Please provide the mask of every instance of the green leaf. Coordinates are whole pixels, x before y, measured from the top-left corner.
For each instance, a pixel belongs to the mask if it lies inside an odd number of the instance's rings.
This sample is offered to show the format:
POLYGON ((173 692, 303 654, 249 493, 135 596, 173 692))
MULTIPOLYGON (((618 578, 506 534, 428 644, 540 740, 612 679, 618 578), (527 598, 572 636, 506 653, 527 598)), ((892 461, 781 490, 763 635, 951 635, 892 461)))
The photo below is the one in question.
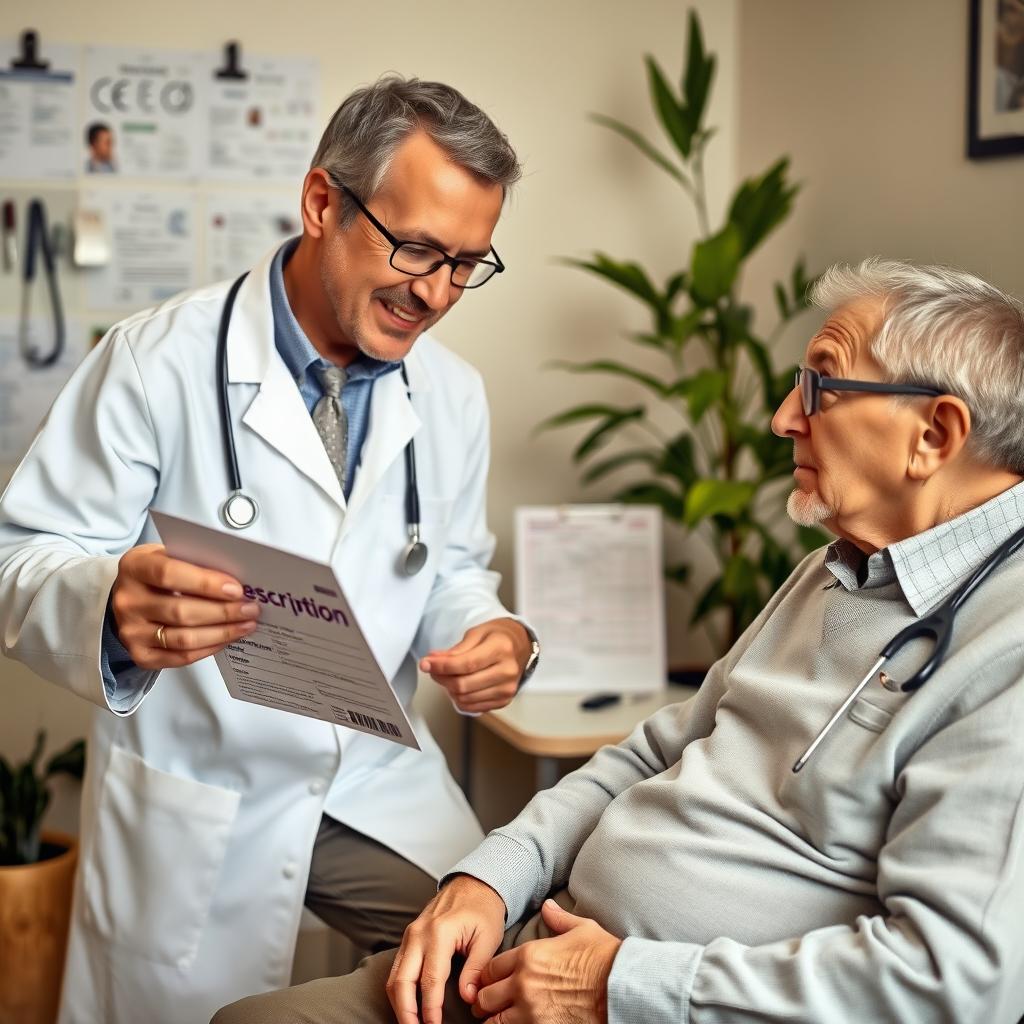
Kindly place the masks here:
POLYGON ((730 557, 725 567, 722 578, 722 593, 728 605, 733 611, 737 626, 741 631, 756 617, 763 605, 761 575, 758 565, 743 553, 736 553, 730 557))
POLYGON ((625 503, 634 504, 648 504, 660 506, 666 518, 671 521, 678 521, 682 519, 684 504, 682 497, 659 482, 651 481, 632 485, 620 491, 614 495, 614 500, 625 503))
POLYGON ((675 477, 687 488, 696 480, 697 476, 693 436, 688 432, 683 432, 674 437, 664 449, 658 467, 659 471, 675 477))
POLYGON ((816 275, 812 278, 807 278, 804 260, 802 255, 795 264, 791 276, 792 295, 797 308, 801 310, 810 307, 810 290, 820 275, 816 275))
POLYGON ((834 539, 830 535, 815 527, 801 526, 797 526, 797 537, 800 544, 804 551, 809 553, 829 543, 834 539))
POLYGON ((653 468, 658 465, 660 456, 656 451, 642 449, 636 449, 617 454, 599 462, 592 464, 582 478, 583 483, 589 484, 620 468, 632 464, 642 462, 646 463, 653 468))
POLYGON ((735 193, 727 220, 738 229, 741 238, 742 256, 746 256, 764 240, 772 230, 788 216, 799 187, 789 185, 786 180, 789 158, 781 158, 760 178, 747 179, 735 193))
MULTIPOLYGON (((695 12, 690 10, 688 24, 688 52, 682 85, 682 90, 691 137, 701 132, 701 124, 715 69, 715 57, 705 52, 700 22, 695 12)), ((703 144, 710 135, 709 131, 699 140, 703 144)))
POLYGON ((715 515, 722 515, 735 518, 748 508, 757 489, 757 484, 749 481, 729 481, 710 479, 697 480, 687 493, 683 518, 686 525, 691 528, 707 517, 715 515))
POLYGON ((691 617, 691 624, 697 624, 719 608, 728 606, 729 602, 724 593, 722 577, 720 576, 709 584, 698 599, 691 617))
POLYGON ((614 260, 602 253, 596 252, 590 261, 569 258, 562 261, 564 264, 585 270, 612 282, 649 306, 659 315, 665 312, 664 300, 640 265, 631 261, 619 262, 614 260))
POLYGON ((637 343, 663 351, 668 347, 670 339, 662 335, 645 332, 631 332, 626 335, 631 340, 637 343))
POLYGON ((587 419, 599 417, 613 416, 624 411, 621 408, 604 404, 583 404, 549 418, 537 426, 536 431, 540 431, 569 425, 587 419))
POLYGON ((742 254, 742 238, 737 227, 730 222, 717 234, 697 243, 694 247, 691 263, 690 293, 696 303, 703 306, 712 306, 730 291, 738 272, 742 254))
POLYGON ((666 579, 677 584, 684 585, 689 579, 691 571, 691 566, 684 563, 680 563, 675 565, 666 566, 664 570, 664 575, 666 579))
POLYGON ((637 382, 648 388, 660 396, 664 396, 667 390, 666 386, 655 377, 613 360, 600 360, 579 364, 560 360, 552 362, 550 366, 574 373, 607 373, 628 378, 637 382))
POLYGON ((791 443, 784 439, 776 437, 768 428, 761 429, 745 424, 737 433, 738 443, 749 447, 758 462, 764 480, 771 479, 791 473, 793 468, 791 443))
POLYGON ((750 334, 750 328, 753 318, 753 308, 746 304, 730 302, 725 308, 719 308, 716 314, 716 320, 721 336, 722 343, 727 347, 732 347, 747 340, 750 334))
POLYGON ((664 293, 664 299, 667 304, 671 304, 678 294, 685 290, 687 279, 687 272, 684 270, 671 275, 666 282, 664 293))
POLYGON ((685 342, 699 331, 704 314, 704 309, 698 308, 681 317, 673 318, 669 332, 672 339, 676 344, 680 350, 685 342))
POLYGON ((758 531, 761 536, 762 545, 760 560, 760 567, 762 574, 766 577, 772 594, 780 587, 790 575, 793 569, 793 564, 786 549, 769 533, 767 529, 759 524, 758 531))
POLYGON ((727 374, 723 371, 706 367, 691 377, 678 381, 672 385, 669 393, 684 396, 687 400, 690 417, 694 424, 698 423, 708 409, 723 397, 727 383, 727 374))
POLYGON ((652 101, 664 130, 684 159, 689 158, 692 142, 692 128, 687 113, 673 94, 660 68, 654 58, 649 55, 645 58, 652 101))
POLYGON ((685 187, 690 187, 690 182, 683 172, 678 168, 639 132, 625 124, 610 117, 596 113, 590 115, 591 120, 614 131, 638 148, 642 153, 665 171, 678 182, 685 187))
POLYGON ((573 462, 580 462, 589 454, 609 439, 609 435, 626 423, 643 417, 645 411, 643 407, 635 407, 630 409, 620 410, 609 415, 589 432, 578 445, 572 454, 573 462))
POLYGON ((77 740, 51 758, 46 767, 45 776, 49 778, 58 774, 66 774, 80 780, 84 777, 85 759, 85 744, 83 740, 77 740))
POLYGON ((774 285, 774 291, 777 309, 782 320, 788 320, 791 316, 789 302, 784 286, 780 283, 776 282, 774 285))

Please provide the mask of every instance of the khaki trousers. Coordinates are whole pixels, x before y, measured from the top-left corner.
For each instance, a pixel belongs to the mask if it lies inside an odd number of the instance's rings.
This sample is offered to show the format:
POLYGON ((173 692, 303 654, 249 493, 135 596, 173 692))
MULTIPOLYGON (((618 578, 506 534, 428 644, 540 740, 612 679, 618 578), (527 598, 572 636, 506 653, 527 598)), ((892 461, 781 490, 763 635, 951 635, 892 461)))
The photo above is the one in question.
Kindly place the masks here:
MULTIPOLYGON (((351 974, 341 977, 321 979, 302 985, 244 999, 223 1008, 214 1017, 211 1024, 394 1024, 395 1019, 385 991, 385 987, 396 952, 392 949, 367 957, 351 974)), ((457 956, 453 961, 444 999, 444 1024, 480 1024, 458 993, 457 982, 463 961, 457 956)), ((506 931, 500 950, 506 950, 534 939, 551 937, 539 911, 506 931)), ((565 889, 553 895, 562 907, 572 912, 575 904, 565 889)))
POLYGON ((331 927, 342 933, 363 953, 372 953, 399 945, 405 928, 436 893, 436 880, 398 854, 372 839, 324 815, 315 841, 304 904, 331 927))

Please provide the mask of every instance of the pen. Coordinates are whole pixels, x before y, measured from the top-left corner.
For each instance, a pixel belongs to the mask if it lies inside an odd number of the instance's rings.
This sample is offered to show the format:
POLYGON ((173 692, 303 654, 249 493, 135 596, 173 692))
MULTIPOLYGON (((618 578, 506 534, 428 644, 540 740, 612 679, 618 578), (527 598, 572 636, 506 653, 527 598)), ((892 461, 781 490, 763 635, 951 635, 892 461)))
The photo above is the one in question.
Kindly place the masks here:
POLYGON ((621 695, 612 693, 604 693, 591 696, 583 699, 579 704, 580 709, 585 711, 594 710, 617 704, 621 701, 621 695))

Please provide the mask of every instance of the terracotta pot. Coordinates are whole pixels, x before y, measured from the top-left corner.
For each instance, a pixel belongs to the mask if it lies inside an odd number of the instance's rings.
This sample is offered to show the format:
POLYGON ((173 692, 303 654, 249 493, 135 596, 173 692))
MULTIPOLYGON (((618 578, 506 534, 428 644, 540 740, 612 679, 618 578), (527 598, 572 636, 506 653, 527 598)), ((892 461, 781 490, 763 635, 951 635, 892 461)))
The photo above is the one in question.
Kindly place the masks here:
POLYGON ((53 1024, 57 1015, 69 925, 73 886, 78 849, 75 838, 61 833, 43 832, 42 837, 43 851, 47 846, 60 848, 61 852, 33 864, 0 867, 0 1024, 53 1024))

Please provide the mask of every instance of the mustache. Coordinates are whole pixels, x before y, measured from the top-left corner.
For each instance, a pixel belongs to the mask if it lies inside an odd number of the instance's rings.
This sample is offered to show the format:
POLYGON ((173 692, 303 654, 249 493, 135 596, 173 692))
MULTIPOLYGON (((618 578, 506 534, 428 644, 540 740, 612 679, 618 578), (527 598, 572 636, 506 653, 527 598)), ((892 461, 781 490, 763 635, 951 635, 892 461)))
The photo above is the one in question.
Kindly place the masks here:
POLYGON ((373 294, 385 303, 396 306, 421 317, 428 315, 431 311, 430 307, 407 288, 399 285, 379 290, 373 294))

